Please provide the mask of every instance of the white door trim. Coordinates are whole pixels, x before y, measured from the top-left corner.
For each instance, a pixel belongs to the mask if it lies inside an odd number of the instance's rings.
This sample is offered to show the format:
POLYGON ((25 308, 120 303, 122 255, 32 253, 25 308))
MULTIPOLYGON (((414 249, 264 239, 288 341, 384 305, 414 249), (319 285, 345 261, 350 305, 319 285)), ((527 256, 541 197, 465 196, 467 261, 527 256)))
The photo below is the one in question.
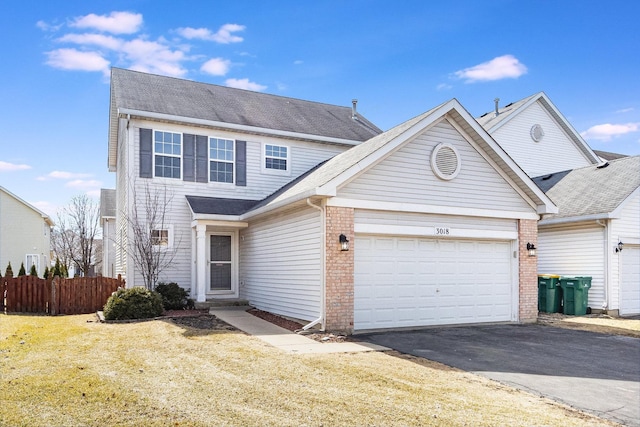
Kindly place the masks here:
POLYGON ((238 263, 239 257, 238 230, 234 230, 232 231, 209 231, 206 233, 205 256, 205 292, 208 298, 238 298, 239 293, 238 284, 239 267, 238 263), (210 290, 211 277, 209 265, 210 263, 210 237, 214 235, 223 236, 231 236, 231 290, 226 290, 214 291, 210 290))

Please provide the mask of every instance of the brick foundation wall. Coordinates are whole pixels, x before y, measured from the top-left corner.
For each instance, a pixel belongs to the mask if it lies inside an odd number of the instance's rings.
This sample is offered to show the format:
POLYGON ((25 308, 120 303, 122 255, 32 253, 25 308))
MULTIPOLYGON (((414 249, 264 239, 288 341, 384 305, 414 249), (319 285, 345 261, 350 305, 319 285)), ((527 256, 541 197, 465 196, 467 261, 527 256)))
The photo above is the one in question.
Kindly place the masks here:
POLYGON ((355 248, 354 229, 354 212, 353 208, 334 207, 328 206, 325 211, 326 217, 326 260, 325 264, 326 274, 325 303, 326 308, 325 325, 326 329, 330 331, 353 333, 354 301, 354 252, 355 248), (341 251, 339 240, 340 234, 345 234, 350 242, 350 251, 341 251))
POLYGON ((538 314, 537 256, 528 256, 527 243, 533 243, 537 248, 537 239, 538 233, 536 220, 525 220, 521 219, 519 222, 518 232, 519 244, 519 318, 520 322, 527 323, 536 322, 538 314))

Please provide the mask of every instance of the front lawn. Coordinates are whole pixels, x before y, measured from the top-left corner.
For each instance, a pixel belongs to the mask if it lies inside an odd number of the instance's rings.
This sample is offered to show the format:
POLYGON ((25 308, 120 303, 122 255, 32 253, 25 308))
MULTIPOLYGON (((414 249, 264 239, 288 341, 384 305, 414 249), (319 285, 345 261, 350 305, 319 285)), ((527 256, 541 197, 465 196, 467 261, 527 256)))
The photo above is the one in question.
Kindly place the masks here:
POLYGON ((179 325, 167 320, 122 324, 101 324, 91 315, 49 317, 0 314, 0 425, 17 426, 386 426, 465 425, 554 426, 615 425, 611 423, 471 374, 458 371, 439 364, 390 352, 318 355, 290 355, 273 348, 255 338, 233 330, 205 330, 179 325))

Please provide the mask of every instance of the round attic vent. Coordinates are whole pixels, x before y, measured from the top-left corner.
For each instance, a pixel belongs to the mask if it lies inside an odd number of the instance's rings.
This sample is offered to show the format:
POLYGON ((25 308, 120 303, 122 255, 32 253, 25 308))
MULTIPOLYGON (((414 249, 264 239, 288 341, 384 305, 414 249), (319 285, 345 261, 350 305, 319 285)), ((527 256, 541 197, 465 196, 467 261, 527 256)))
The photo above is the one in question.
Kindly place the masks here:
POLYGON ((544 136, 544 132, 542 127, 538 124, 534 124, 536 125, 533 125, 530 131, 531 139, 532 137, 533 141, 538 142, 542 140, 544 136))
POLYGON ((461 159, 455 147, 447 143, 441 143, 434 148, 431 157, 431 166, 434 173, 440 178, 444 180, 450 180, 456 177, 460 171, 461 165, 461 159))

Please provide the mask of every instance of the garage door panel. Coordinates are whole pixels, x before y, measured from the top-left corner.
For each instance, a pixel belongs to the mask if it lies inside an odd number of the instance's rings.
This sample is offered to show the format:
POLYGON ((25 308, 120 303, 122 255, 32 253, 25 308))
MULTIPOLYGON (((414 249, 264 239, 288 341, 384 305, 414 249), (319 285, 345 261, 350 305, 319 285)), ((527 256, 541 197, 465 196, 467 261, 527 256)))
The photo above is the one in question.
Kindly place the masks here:
POLYGON ((356 235, 355 264, 354 325, 355 330, 383 328, 483 322, 507 321, 511 319, 512 301, 511 243, 507 242, 491 242, 467 240, 441 240, 421 238, 356 235))
POLYGON ((633 315, 640 314, 640 248, 636 246, 625 245, 624 249, 620 254, 620 315, 633 315))

